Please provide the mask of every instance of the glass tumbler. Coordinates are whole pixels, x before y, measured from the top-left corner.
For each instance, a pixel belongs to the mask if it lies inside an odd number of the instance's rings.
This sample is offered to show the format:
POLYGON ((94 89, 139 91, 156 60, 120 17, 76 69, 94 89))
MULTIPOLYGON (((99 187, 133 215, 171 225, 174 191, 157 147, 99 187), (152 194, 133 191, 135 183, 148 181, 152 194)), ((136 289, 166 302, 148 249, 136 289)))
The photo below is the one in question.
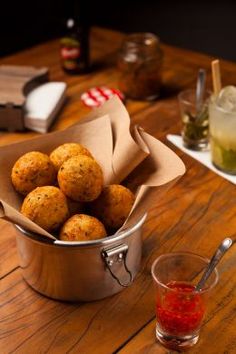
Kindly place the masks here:
POLYGON ((182 125, 182 135, 184 146, 190 149, 199 151, 204 150, 208 147, 209 137, 208 107, 210 94, 207 90, 205 93, 203 99, 202 105, 199 107, 197 107, 196 102, 196 91, 192 89, 187 90, 183 91, 178 96, 181 115, 182 125))
POLYGON ((199 292, 194 289, 200 279, 203 271, 208 264, 209 260, 193 253, 184 252, 182 253, 171 253, 159 256, 154 262, 151 270, 155 288, 156 316, 157 321, 156 326, 156 337, 162 344, 168 348, 176 350, 182 350, 187 349, 197 343, 199 337, 199 333, 207 308, 207 301, 211 291, 218 281, 218 273, 216 268, 208 279, 203 289, 199 292))
POLYGON ((218 103, 218 101, 213 95, 209 107, 210 136, 211 157, 213 164, 219 169, 227 173, 231 174, 236 175, 236 110, 232 111, 228 109, 221 107, 218 103))

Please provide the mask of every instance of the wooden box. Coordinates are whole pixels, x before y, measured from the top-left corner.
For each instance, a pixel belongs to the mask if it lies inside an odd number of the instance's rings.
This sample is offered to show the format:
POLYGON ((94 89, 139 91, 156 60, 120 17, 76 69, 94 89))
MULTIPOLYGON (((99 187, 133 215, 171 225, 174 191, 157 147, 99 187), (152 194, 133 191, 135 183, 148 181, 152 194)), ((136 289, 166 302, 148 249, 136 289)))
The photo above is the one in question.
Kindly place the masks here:
POLYGON ((25 129, 24 124, 24 106, 27 94, 34 88, 39 85, 48 81, 49 79, 49 73, 47 68, 37 68, 25 66, 15 66, 1 65, 0 68, 0 129, 6 129, 9 131, 21 131, 25 129))

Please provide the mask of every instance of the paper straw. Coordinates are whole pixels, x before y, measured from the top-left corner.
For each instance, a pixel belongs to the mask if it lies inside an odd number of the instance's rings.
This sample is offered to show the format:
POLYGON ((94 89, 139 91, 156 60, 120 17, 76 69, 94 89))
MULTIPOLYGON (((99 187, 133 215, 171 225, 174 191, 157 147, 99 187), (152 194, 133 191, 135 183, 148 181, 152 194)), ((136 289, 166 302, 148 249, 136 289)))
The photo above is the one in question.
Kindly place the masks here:
POLYGON ((213 60, 211 64, 212 70, 213 88, 214 94, 217 96, 219 93, 221 89, 221 78, 220 69, 219 60, 213 60))

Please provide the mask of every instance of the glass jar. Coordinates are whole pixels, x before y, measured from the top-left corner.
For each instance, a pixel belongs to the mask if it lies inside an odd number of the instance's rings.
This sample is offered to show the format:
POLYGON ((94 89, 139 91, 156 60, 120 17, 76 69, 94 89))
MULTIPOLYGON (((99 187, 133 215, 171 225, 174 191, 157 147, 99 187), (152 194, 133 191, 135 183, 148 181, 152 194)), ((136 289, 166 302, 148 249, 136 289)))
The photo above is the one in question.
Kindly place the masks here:
POLYGON ((118 67, 120 72, 119 87, 121 90, 127 97, 138 100, 153 100, 159 96, 161 83, 161 70, 163 53, 160 47, 160 42, 158 37, 151 33, 139 33, 128 35, 122 46, 121 50, 118 57, 118 67))

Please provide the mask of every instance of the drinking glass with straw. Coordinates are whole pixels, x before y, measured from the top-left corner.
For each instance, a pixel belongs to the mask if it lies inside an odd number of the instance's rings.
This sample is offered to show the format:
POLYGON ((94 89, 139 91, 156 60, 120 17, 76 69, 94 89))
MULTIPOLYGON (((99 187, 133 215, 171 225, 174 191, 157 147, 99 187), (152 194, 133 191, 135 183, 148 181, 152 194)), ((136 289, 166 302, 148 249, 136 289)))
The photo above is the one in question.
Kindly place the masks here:
POLYGON ((219 169, 230 174, 236 174, 236 87, 231 85, 222 88, 221 81, 220 64, 218 59, 212 62, 212 70, 213 88, 214 92, 211 98, 209 106, 210 139, 211 155, 213 164, 219 169))

